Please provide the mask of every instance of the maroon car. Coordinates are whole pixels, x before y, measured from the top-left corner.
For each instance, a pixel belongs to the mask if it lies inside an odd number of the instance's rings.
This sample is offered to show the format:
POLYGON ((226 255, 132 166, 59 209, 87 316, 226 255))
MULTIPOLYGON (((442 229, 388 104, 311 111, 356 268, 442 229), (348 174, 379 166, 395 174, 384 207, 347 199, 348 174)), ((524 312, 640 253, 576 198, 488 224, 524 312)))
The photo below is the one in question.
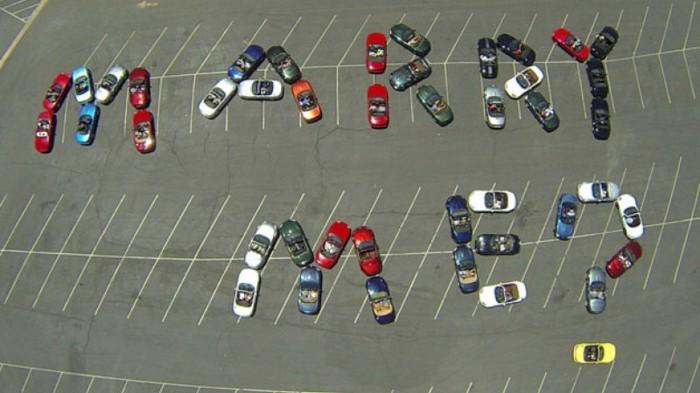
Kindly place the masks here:
POLYGON ((372 129, 383 129, 387 127, 389 123, 388 93, 387 89, 383 84, 377 83, 369 86, 367 91, 368 111, 368 121, 372 129))
POLYGON ((369 228, 365 226, 360 227, 355 229, 352 235, 353 244, 359 259, 359 265, 364 274, 368 276, 373 276, 382 272, 382 262, 378 245, 377 245, 373 231, 369 228))
POLYGON ((132 71, 129 76, 129 96, 132 106, 136 109, 145 109, 150 103, 150 73, 144 68, 139 67, 133 70, 132 71))
POLYGON ((627 270, 631 268, 634 264, 642 255, 642 249, 640 244, 635 241, 629 241, 626 245, 615 254, 606 264, 606 271, 611 278, 617 278, 623 274, 627 270))
POLYGON ((386 68, 387 40, 385 35, 382 33, 374 32, 367 35, 366 44, 366 67, 369 73, 376 74, 380 74, 384 72, 386 68))
POLYGON ((72 84, 72 80, 71 75, 63 73, 58 73, 55 77, 49 88, 43 101, 43 107, 48 111, 55 113, 59 110, 72 84))
POLYGON ((315 262, 320 266, 327 269, 331 269, 337 263, 351 236, 351 229, 345 222, 338 220, 333 223, 329 228, 323 241, 315 252, 315 262))

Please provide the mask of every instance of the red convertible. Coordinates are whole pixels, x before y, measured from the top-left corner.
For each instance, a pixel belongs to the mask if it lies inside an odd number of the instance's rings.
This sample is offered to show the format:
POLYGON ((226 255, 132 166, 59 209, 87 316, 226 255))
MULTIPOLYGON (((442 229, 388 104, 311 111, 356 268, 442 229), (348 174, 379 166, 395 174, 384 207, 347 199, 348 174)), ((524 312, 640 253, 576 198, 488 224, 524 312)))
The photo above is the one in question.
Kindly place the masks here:
POLYGON ((139 110, 134 114, 132 123, 133 131, 133 142, 138 152, 145 154, 150 153, 155 150, 156 145, 154 121, 152 113, 147 110, 139 110))
POLYGON ((554 30, 552 34, 552 39, 564 50, 578 61, 582 63, 588 59, 590 52, 589 48, 577 37, 565 28, 561 27, 554 30))
POLYGON ((366 66, 369 73, 376 74, 380 74, 384 72, 386 68, 387 40, 385 35, 382 33, 375 32, 368 34, 366 41, 366 66))
POLYGON ((345 222, 338 220, 331 225, 323 241, 315 253, 315 262, 320 266, 327 269, 331 269, 338 261, 351 235, 351 229, 345 222))
POLYGON ((369 86, 367 91, 368 111, 368 119, 370 126, 374 129, 386 129, 389 123, 388 98, 388 89, 382 84, 377 83, 369 86))
POLYGON ((50 86, 43 101, 43 106, 46 110, 54 113, 59 110, 72 84, 72 80, 71 75, 63 73, 56 74, 56 76, 50 86))
POLYGON ((359 259, 359 265, 364 274, 368 276, 373 276, 382 272, 382 262, 379 250, 373 231, 369 228, 365 226, 360 227, 355 229, 352 235, 352 238, 355 249, 359 259))
POLYGON ((150 103, 150 73, 144 68, 136 68, 129 74, 129 86, 130 102, 135 109, 145 109, 150 103))
POLYGON ((56 118, 54 113, 50 111, 43 111, 38 115, 34 139, 35 148, 38 152, 43 154, 50 153, 53 147, 55 131, 56 118))
POLYGON ((606 271, 611 278, 617 278, 623 274, 627 270, 631 268, 634 264, 642 255, 642 249, 640 244, 635 241, 629 241, 626 245, 615 254, 606 264, 606 271))

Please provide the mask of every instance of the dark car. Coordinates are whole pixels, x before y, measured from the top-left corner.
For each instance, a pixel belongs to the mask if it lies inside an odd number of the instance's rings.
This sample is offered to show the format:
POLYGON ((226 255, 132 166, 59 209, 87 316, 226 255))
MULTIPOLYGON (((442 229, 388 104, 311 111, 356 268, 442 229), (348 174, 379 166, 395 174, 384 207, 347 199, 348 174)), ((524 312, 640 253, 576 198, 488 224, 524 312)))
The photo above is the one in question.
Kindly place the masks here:
POLYGON ((290 54, 286 52, 284 48, 280 46, 274 46, 269 48, 266 54, 268 60, 279 75, 286 83, 291 84, 301 79, 302 75, 300 68, 292 58, 290 54))
POLYGON ((497 77, 498 67, 496 45, 495 41, 490 38, 482 38, 478 40, 478 51, 481 76, 489 79, 497 77))
POLYGON ((453 250, 453 260, 456 271, 456 279, 461 292, 466 293, 471 293, 476 292, 479 288, 479 281, 476 262, 475 264, 473 251, 467 245, 460 245, 453 250))
POLYGON ((545 131, 550 132, 556 130, 559 126, 559 118, 553 107, 539 91, 531 91, 525 98, 527 108, 528 108, 535 118, 542 126, 545 131))
POLYGON ((578 206, 578 200, 576 196, 570 193, 563 193, 559 199, 554 230, 554 234, 557 239, 563 240, 567 240, 573 236, 577 216, 578 206))
POLYGON ((390 83, 393 88, 398 91, 403 91, 430 76, 432 70, 426 59, 418 58, 411 62, 402 66, 390 73, 390 83))
POLYGON ((519 236, 512 234, 484 234, 477 237, 474 243, 474 248, 477 253, 483 255, 510 255, 517 254, 520 249, 520 240, 519 236))
POLYGON ((606 304, 606 280, 605 273, 602 268, 595 266, 586 270, 586 283, 585 287, 586 301, 586 307, 589 313, 594 314, 600 314, 605 310, 606 304))
POLYGON ((606 58, 609 53, 610 53, 617 42, 619 38, 618 32, 613 28, 609 26, 605 26, 601 32, 596 35, 593 42, 590 47, 591 53, 594 57, 602 60, 606 58))
POLYGON ((497 46, 504 53, 525 66, 530 66, 535 63, 536 56, 535 52, 532 48, 510 35, 505 33, 497 36, 497 46))
POLYGON ((376 321, 380 324, 387 324, 393 322, 395 319, 395 313, 394 308, 387 283, 381 276, 376 276, 366 279, 366 288, 368 296, 368 302, 370 303, 373 315, 376 321))
POLYGON ((610 117, 608 104, 604 99, 594 98, 591 103, 591 112, 592 130, 594 138, 600 140, 606 140, 609 138, 611 130, 610 117))
POLYGON ((281 225, 280 230, 281 235, 287 247, 287 249, 292 260, 298 267, 303 267, 309 264, 313 261, 313 254, 308 241, 301 226, 296 220, 289 219, 281 225))
POLYGON ((453 113, 443 96, 442 97, 432 85, 422 85, 416 92, 416 96, 424 108, 438 125, 442 127, 446 126, 452 122, 454 118, 453 113))
POLYGON ((311 315, 317 314, 320 310, 321 304, 322 282, 322 275, 321 270, 313 266, 307 266, 301 270, 299 277, 299 291, 297 303, 299 311, 304 314, 311 315))
POLYGON ((233 81, 237 83, 249 78, 258 67, 265 59, 265 52, 263 48, 257 45, 250 45, 245 50, 229 68, 228 71, 228 75, 233 81))
POLYGON ((597 98, 604 98, 608 95, 609 89, 607 78, 604 66, 601 60, 595 58, 591 58, 586 63, 586 68, 591 94, 597 98))
POLYGON ((471 241, 472 235, 471 217, 467 205, 466 199, 460 195, 452 195, 446 200, 445 204, 450 226, 450 233, 453 240, 458 244, 465 244, 471 241))
POLYGON ((408 26, 402 23, 400 23, 391 27, 389 33, 391 38, 400 45, 408 50, 416 56, 423 57, 427 55, 431 49, 431 45, 427 38, 408 26))

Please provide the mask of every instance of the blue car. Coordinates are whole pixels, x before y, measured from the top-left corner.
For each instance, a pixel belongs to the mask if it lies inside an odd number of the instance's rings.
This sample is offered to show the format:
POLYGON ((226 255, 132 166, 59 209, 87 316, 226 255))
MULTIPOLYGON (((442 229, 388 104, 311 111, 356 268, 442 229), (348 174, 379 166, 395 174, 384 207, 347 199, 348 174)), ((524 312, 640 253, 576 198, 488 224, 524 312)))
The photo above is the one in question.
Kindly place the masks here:
POLYGON ((472 235, 471 219, 465 198, 460 195, 451 195, 445 203, 445 207, 449 216, 450 232, 453 239, 457 244, 465 244, 471 241, 472 235))
POLYGON ((301 270, 299 277, 299 283, 298 308, 301 313, 309 315, 313 315, 319 312, 321 304, 322 280, 322 275, 320 270, 313 266, 307 266, 301 270))
POLYGON ((92 102, 94 98, 94 89, 91 71, 87 67, 79 66, 72 70, 72 79, 76 101, 81 104, 92 102))
POLYGON ((568 240, 573 234, 575 226, 578 207, 578 200, 576 196, 570 193, 563 193, 559 198, 554 234, 557 239, 564 240, 568 240))
POLYGON ((79 115, 78 124, 76 129, 75 138, 76 142, 81 145, 90 145, 93 143, 95 136, 100 113, 100 108, 92 103, 81 104, 79 115))
POLYGON ((228 75, 234 82, 238 83, 250 77, 261 63, 265 60, 265 52, 263 48, 257 45, 249 45, 246 49, 228 69, 228 75))
POLYGON ((371 306, 374 319, 380 324, 387 324, 393 322, 395 319, 395 312, 388 287, 386 281, 380 276, 374 276, 366 279, 366 288, 368 296, 368 301, 371 306))
POLYGON ((453 260, 456 271, 457 282, 460 289, 463 293, 471 293, 477 291, 479 288, 479 280, 477 271, 477 267, 472 249, 465 245, 460 245, 453 250, 453 260))

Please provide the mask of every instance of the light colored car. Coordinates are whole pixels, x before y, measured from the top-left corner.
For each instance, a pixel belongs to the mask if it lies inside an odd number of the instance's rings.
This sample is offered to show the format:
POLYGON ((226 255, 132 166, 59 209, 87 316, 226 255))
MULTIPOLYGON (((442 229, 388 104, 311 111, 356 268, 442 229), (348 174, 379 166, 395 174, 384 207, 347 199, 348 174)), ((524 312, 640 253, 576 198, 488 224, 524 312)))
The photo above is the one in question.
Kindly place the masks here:
POLYGON ((614 344, 610 343, 581 343, 574 345, 572 352, 573 361, 576 363, 587 364, 604 364, 613 362, 615 360, 616 348, 614 344))
POLYGON ((468 197, 468 204, 470 209, 474 212, 501 212, 505 213, 513 211, 517 205, 516 195, 512 192, 503 190, 492 191, 494 190, 475 190, 470 193, 468 197))
POLYGON ((234 294, 233 307, 233 313, 238 316, 243 317, 249 317, 253 315, 256 306, 260 280, 260 273, 256 270, 247 268, 243 268, 239 274, 234 294))
POLYGON ((591 202, 612 202, 619 196, 620 188, 616 183, 603 181, 597 182, 583 182, 578 185, 577 192, 577 196, 580 201, 584 203, 591 202))
POLYGON ((633 240, 641 238, 644 233, 644 229, 642 220, 638 205, 634 196, 630 194, 623 194, 618 197, 615 202, 615 206, 617 207, 622 223, 623 228, 625 235, 628 239, 633 240))
POLYGON ((255 80, 243 80, 238 86, 238 94, 240 98, 248 100, 280 100, 283 96, 284 90, 281 82, 274 80, 257 79, 255 80))
POLYGON ((525 284, 519 281, 515 281, 504 283, 482 287, 479 291, 479 301, 482 306, 489 308, 519 303, 526 299, 527 295, 525 284))
POLYGON ((485 121, 489 128, 496 129, 501 129, 505 127, 506 120, 505 113, 505 97, 502 89, 494 85, 489 85, 485 88, 483 97, 484 99, 484 105, 485 121))
POLYGON ((226 77, 221 79, 211 88, 207 94, 201 101, 199 105, 199 112, 205 117, 211 119, 215 118, 231 99, 237 90, 237 86, 230 78, 226 77))
POLYGON ((536 87, 542 82, 544 75, 540 68, 536 66, 531 66, 526 68, 512 78, 505 82, 505 90, 509 97, 513 99, 517 99, 519 98, 536 87))
POLYGON ((266 221, 263 221, 257 228, 255 234, 252 238, 244 258, 245 263, 251 268, 258 269, 262 268, 269 258, 278 238, 278 230, 276 225, 266 221))
POLYGON ((128 77, 128 73, 127 69, 120 65, 114 65, 107 71, 98 84, 95 93, 95 98, 98 103, 105 105, 109 104, 114 98, 128 77))
POLYGON ((92 75, 89 69, 84 66, 79 66, 72 70, 72 77, 75 96, 76 101, 81 104, 92 102, 94 98, 94 89, 92 75))

